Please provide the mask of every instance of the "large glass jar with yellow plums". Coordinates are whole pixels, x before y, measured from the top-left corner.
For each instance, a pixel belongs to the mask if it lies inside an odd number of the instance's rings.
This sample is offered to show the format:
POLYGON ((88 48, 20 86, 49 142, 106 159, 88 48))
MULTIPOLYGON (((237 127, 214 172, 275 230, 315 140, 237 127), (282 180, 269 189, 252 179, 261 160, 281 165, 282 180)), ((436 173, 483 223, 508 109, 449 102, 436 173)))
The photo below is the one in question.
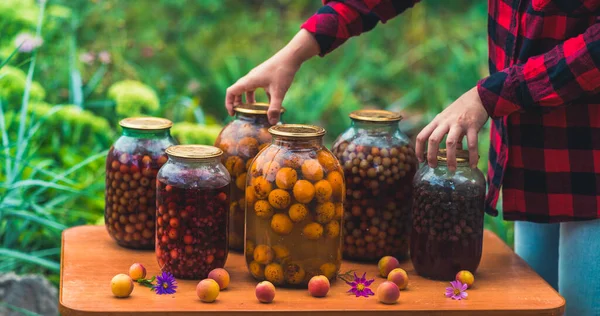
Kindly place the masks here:
POLYGON ((291 124, 272 126, 269 131, 273 137, 272 143, 258 154, 249 167, 246 194, 246 229, 245 254, 248 268, 253 277, 259 281, 267 280, 278 286, 293 287, 305 287, 312 276, 324 275, 333 281, 341 265, 341 234, 345 185, 342 167, 332 153, 323 146, 322 140, 325 130, 316 126, 291 124))

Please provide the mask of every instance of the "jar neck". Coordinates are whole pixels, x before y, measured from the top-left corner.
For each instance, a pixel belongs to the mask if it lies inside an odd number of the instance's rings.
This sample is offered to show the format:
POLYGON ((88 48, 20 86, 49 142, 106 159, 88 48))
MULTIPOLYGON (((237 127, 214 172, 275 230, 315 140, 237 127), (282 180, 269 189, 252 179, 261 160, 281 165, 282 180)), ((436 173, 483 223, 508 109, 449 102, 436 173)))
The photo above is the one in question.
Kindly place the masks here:
POLYGON ((133 129, 125 127, 123 127, 122 134, 124 136, 132 137, 137 138, 162 138, 169 137, 170 135, 170 129, 150 130, 145 130, 133 129))
POLYGON ((246 113, 236 112, 236 119, 238 120, 252 122, 268 123, 268 118, 267 114, 252 114, 246 113))
POLYGON ((359 130, 363 130, 370 134, 387 134, 392 133, 399 129, 398 125, 398 121, 384 122, 373 122, 356 120, 352 119, 351 127, 359 130))
MULTIPOLYGON (((457 169, 470 169, 470 166, 468 161, 464 161, 466 162, 457 162, 457 169)), ((438 160, 437 163, 438 163, 438 167, 447 168, 447 161, 445 160, 438 160)))
POLYGON ((305 138, 290 137, 278 136, 273 136, 272 144, 278 146, 290 148, 319 148, 323 146, 323 137, 305 138))
POLYGON ((182 158, 180 157, 169 156, 169 162, 172 163, 179 165, 183 165, 188 166, 193 168, 196 167, 208 165, 212 165, 219 164, 220 162, 220 157, 209 158, 197 159, 182 158))

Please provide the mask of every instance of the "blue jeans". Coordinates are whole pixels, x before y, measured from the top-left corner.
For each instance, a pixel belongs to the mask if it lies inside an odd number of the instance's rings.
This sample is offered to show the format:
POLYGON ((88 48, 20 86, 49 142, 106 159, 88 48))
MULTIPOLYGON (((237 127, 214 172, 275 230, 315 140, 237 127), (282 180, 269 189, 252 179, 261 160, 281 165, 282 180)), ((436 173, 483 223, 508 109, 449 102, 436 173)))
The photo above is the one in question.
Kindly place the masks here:
POLYGON ((556 224, 543 224, 527 222, 515 222, 515 250, 526 262, 564 297, 566 301, 566 316, 600 316, 600 220, 571 222, 556 224))

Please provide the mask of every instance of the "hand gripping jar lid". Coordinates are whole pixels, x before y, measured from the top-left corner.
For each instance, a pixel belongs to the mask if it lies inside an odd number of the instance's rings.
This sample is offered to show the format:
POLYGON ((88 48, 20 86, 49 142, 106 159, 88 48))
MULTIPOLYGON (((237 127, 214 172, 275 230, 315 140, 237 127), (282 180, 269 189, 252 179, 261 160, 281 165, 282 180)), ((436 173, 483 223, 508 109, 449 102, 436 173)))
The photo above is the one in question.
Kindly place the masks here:
POLYGON ((403 117, 398 113, 385 110, 369 109, 359 110, 351 112, 349 115, 350 118, 355 120, 373 122, 389 122, 400 121, 403 117))
POLYGON ((120 121, 119 124, 122 127, 133 129, 142 130, 158 130, 171 128, 173 124, 170 120, 164 118, 154 117, 129 117, 131 118, 126 118, 120 121))
POLYGON ((220 157, 223 153, 223 151, 217 147, 205 145, 176 145, 170 147, 166 149, 166 154, 170 157, 174 157, 186 159, 191 160, 199 160, 210 159, 220 157))
POLYGON ((279 136, 295 138, 309 138, 322 137, 326 132, 324 128, 318 126, 299 124, 283 124, 279 125, 276 125, 268 129, 270 133, 275 136, 279 136))
MULTIPOLYGON (((267 114, 268 112, 269 105, 268 103, 260 102, 256 102, 252 103, 248 103, 239 105, 234 107, 234 111, 239 113, 250 114, 267 114)), ((286 108, 282 108, 280 112, 280 113, 284 113, 286 108)))

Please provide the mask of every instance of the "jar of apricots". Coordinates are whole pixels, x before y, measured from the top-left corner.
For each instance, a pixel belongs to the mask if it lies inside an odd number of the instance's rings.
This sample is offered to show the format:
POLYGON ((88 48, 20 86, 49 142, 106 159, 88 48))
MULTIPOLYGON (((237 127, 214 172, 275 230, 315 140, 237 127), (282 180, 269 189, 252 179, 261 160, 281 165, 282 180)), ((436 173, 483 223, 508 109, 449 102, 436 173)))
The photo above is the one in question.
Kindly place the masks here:
POLYGON ((172 273, 176 278, 191 279, 205 279, 210 271, 216 268, 223 268, 228 254, 227 238, 230 185, 231 177, 220 161, 222 151, 216 147, 203 145, 179 145, 167 148, 169 160, 159 171, 157 185, 157 221, 156 254, 160 269, 172 273))
POLYGON ((341 234, 345 186, 342 168, 336 158, 321 144, 325 130, 320 127, 307 125, 283 124, 271 127, 269 131, 273 136, 273 142, 258 154, 249 168, 246 192, 246 230, 245 253, 248 268, 252 276, 259 281, 267 280, 278 286, 295 287, 305 287, 312 276, 325 275, 332 281, 337 275, 341 262, 341 234))
POLYGON ((412 181, 417 168, 417 161, 413 147, 408 137, 399 130, 398 123, 402 117, 397 113, 380 110, 359 110, 351 113, 352 125, 335 141, 332 151, 343 166, 347 186, 343 235, 344 235, 344 258, 359 261, 376 261, 387 254, 401 260, 408 259, 409 243, 411 228, 411 207, 413 186, 412 181))
POLYGON ((224 127, 215 142, 215 146, 223 150, 222 162, 226 167, 232 177, 231 194, 231 202, 229 214, 229 245, 231 250, 242 251, 244 246, 245 204, 244 198, 247 174, 247 168, 257 153, 271 142, 271 134, 267 131, 270 126, 267 116, 269 104, 265 103, 251 103, 237 106, 234 109, 236 116, 234 120, 224 127))
POLYGON ((172 122, 166 119, 151 117, 135 117, 123 119, 119 124, 122 128, 122 134, 112 146, 108 154, 106 163, 105 196, 105 224, 109 234, 118 244, 124 247, 136 249, 154 249, 155 239, 155 212, 156 176, 161 166, 166 163, 167 159, 165 149, 177 143, 170 135, 172 122))

